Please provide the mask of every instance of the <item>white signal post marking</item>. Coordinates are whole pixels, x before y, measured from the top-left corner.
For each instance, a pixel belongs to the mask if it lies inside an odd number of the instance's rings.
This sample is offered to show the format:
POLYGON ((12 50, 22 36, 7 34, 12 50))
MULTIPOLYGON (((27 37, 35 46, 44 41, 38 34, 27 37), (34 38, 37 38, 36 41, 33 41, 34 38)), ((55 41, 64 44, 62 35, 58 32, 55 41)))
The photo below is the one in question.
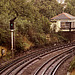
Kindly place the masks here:
POLYGON ((13 59, 14 55, 14 50, 13 52, 14 48, 14 37, 13 39, 14 35, 14 30, 12 28, 11 33, 11 46, 12 56, 13 59))

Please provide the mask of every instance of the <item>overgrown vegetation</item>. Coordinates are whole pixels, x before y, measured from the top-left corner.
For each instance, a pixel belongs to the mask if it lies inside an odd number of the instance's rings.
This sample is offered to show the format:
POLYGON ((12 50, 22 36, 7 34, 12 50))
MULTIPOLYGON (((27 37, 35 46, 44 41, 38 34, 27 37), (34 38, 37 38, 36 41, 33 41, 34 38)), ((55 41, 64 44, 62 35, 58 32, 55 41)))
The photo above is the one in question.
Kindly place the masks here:
POLYGON ((65 12, 70 13, 70 14, 75 16, 75 0, 66 0, 67 6, 65 10, 65 12))
MULTIPOLYGON (((15 46, 16 50, 21 51, 19 50, 24 50, 26 45, 28 44, 24 41, 23 37, 25 37, 36 46, 39 47, 37 46, 42 46, 50 43, 46 41, 46 34, 49 34, 51 30, 50 29, 51 21, 50 23, 50 18, 51 18, 56 15, 62 13, 63 9, 63 6, 60 4, 55 0, 30 0, 32 1, 28 0, 30 1, 26 0, 0 0, 0 45, 7 46, 10 50, 10 31, 9 27, 10 23, 10 20, 16 16, 17 13, 18 15, 18 16, 16 20, 15 21, 15 46)), ((70 14, 75 15, 74 10, 73 13, 69 12, 70 8, 71 7, 68 7, 64 10, 68 12, 68 13, 72 13, 70 14)), ((73 7, 74 4, 72 5, 73 2, 69 2, 69 5, 70 3, 73 7)), ((56 42, 55 40, 54 42, 56 42)))
POLYGON ((75 58, 74 58, 71 63, 69 69, 70 73, 71 72, 75 69, 75 58))

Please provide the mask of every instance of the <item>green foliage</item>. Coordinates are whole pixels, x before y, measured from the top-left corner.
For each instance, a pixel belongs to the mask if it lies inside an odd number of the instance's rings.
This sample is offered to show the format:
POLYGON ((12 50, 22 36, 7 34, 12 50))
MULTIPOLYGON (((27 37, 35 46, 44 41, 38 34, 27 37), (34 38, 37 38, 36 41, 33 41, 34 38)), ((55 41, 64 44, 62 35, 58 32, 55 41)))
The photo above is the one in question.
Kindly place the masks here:
MULTIPOLYGON (((22 36, 27 36, 28 40, 32 41, 36 46, 42 45, 46 45, 44 44, 47 43, 46 40, 46 34, 49 34, 51 30, 50 27, 51 23, 50 22, 50 18, 51 18, 58 14, 62 12, 62 5, 56 2, 56 0, 41 0, 35 1, 37 0, 32 0, 28 2, 27 0, 0 0, 0 45, 7 45, 10 49, 10 33, 9 26, 10 20, 16 16, 18 13, 17 19, 15 21, 15 29, 16 35, 17 37, 17 33, 19 35, 23 35, 19 37, 17 38, 16 36, 16 45, 15 43, 16 50, 24 50, 24 46, 28 45, 27 44, 23 42, 23 38, 22 36)), ((74 10, 75 12, 74 8, 75 10, 74 5, 75 7, 74 2, 74 0, 70 2, 69 0, 68 7, 64 10, 66 11, 74 15, 75 15, 74 10)))
POLYGON ((34 34, 32 37, 32 42, 34 42, 36 47, 42 46, 46 44, 46 38, 45 34, 36 33, 38 34, 34 34))
POLYGON ((75 69, 75 58, 74 58, 71 63, 69 69, 70 72, 75 69))
POLYGON ((15 43, 15 48, 17 52, 23 51, 25 46, 25 43, 24 43, 21 35, 17 35, 19 36, 16 36, 15 43))
POLYGON ((67 6, 65 10, 65 12, 69 13, 75 16, 75 0, 66 0, 67 4, 67 6))
POLYGON ((9 32, 1 28, 0 29, 0 45, 9 46, 10 46, 10 39, 9 41, 10 37, 9 32))
POLYGON ((37 1, 39 2, 33 1, 36 3, 34 5, 39 8, 39 13, 43 14, 43 15, 49 19, 62 12, 62 5, 57 3, 57 1, 55 0, 45 0, 41 1, 37 1), (57 10, 58 10, 58 11, 57 12, 57 10))
POLYGON ((65 42, 65 44, 68 40, 69 41, 66 37, 68 36, 65 37, 61 35, 63 34, 60 30, 57 34, 57 35, 59 42, 65 42))

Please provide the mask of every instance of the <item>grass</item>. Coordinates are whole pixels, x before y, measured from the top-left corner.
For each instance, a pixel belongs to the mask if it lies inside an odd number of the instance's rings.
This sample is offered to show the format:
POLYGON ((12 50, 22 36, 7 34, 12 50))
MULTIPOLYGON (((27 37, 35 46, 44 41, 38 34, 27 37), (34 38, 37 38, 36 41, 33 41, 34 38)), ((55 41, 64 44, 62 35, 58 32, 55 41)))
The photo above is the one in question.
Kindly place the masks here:
POLYGON ((71 71, 75 70, 75 56, 71 63, 69 68, 69 72, 73 72, 71 71))

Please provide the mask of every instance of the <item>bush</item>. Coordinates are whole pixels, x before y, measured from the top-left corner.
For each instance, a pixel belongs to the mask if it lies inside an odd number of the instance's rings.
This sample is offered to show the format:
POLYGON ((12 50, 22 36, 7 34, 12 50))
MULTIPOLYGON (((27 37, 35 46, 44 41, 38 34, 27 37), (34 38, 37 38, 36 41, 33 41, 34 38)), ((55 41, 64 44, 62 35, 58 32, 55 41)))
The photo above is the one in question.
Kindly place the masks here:
POLYGON ((37 33, 32 36, 32 42, 36 45, 34 46, 41 47, 39 46, 44 46, 46 42, 46 38, 45 34, 43 34, 37 33))
POLYGON ((69 69, 70 72, 75 69, 75 58, 71 63, 69 69))
POLYGON ((16 51, 19 52, 24 51, 25 47, 24 49, 25 45, 25 43, 24 43, 21 35, 17 36, 16 35, 15 47, 16 51))
POLYGON ((4 29, 0 28, 0 45, 1 45, 5 46, 10 47, 10 39, 9 41, 10 37, 10 31, 8 31, 4 29))

